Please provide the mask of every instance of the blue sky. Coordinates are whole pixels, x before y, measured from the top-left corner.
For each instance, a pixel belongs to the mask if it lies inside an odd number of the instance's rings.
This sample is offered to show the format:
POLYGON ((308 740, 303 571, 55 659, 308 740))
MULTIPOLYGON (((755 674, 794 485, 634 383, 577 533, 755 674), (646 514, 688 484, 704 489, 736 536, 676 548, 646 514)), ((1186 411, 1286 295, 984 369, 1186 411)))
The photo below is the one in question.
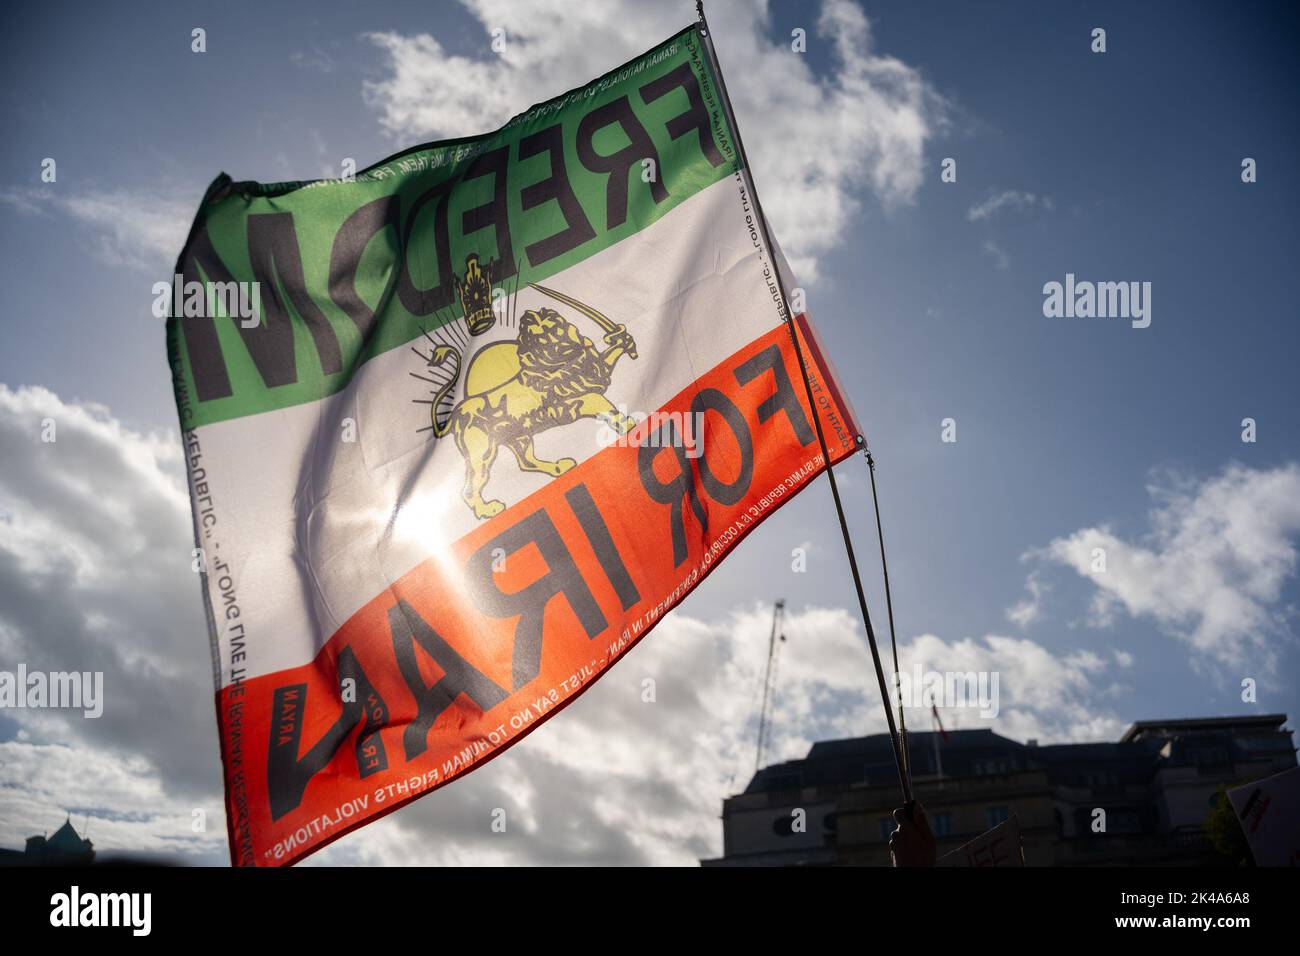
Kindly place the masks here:
MULTIPOLYGON (((1132 719, 1298 711, 1295 568, 1300 502, 1296 302, 1297 15, 1274 4, 773 3, 768 7, 716 2, 709 12, 761 193, 876 451, 901 646, 934 667, 1003 669, 1003 734, 1112 738, 1132 719), (1152 323, 1043 317, 1043 283, 1079 279, 1152 283, 1152 323), (1080 572, 1078 554, 1102 541, 1115 574, 1101 582, 1080 572), (1258 703, 1240 701, 1241 678, 1260 681, 1258 703), (807 54, 788 50, 792 29, 808 31, 807 54), (940 182, 942 158, 957 159, 957 183, 940 182), (1241 442, 1242 418, 1257 419, 1258 442, 1241 442), (957 442, 940 442, 940 420, 957 420, 957 442), (1242 158, 1258 161, 1258 182, 1241 182, 1242 158), (1107 30, 1107 52, 1090 52, 1092 28, 1107 30), (806 93, 804 113, 781 90, 806 93)), ((79 519, 32 469, 13 464, 46 412, 107 443, 84 475, 181 474, 166 448, 177 428, 160 323, 149 315, 152 282, 167 277, 195 204, 216 172, 265 181, 337 175, 344 156, 363 167, 414 142, 490 128, 529 105, 610 69, 692 19, 692 3, 635 11, 623 4, 480 3, 46 5, 13 11, 4 40, 1 93, 9 133, 0 144, 0 278, 7 293, 0 366, 10 427, 0 473, 0 546, 11 604, 0 624, 0 656, 79 668, 75 641, 62 645, 32 599, 58 562, 30 551, 79 519), (461 130, 447 103, 475 95, 485 104, 478 127, 461 130), (485 30, 499 23, 518 46, 513 58, 494 60, 485 30), (190 52, 190 29, 206 28, 208 53, 190 52), (40 183, 42 158, 57 159, 58 183, 40 183)), ((779 698, 777 751, 795 757, 816 737, 881 728, 825 482, 770 520, 685 603, 652 659, 655 667, 687 680, 669 650, 694 635, 746 680, 771 598, 790 602, 789 691, 779 698), (791 573, 790 550, 809 546, 809 574, 791 573), (847 661, 861 693, 824 675, 847 661)), ((152 793, 161 810, 115 832, 122 842, 221 855, 160 834, 190 804, 208 806, 217 777, 216 734, 188 742, 197 755, 176 775, 128 723, 114 724, 111 702, 101 728, 0 716, 4 766, 55 770, 87 747, 143 767, 112 794, 152 793)), ((158 675, 204 690, 208 664, 196 583, 186 595, 183 575, 170 623, 133 621, 129 607, 101 607, 108 586, 64 595, 93 643, 107 614, 121 635, 162 627, 147 643, 158 675)), ((332 859, 401 862, 402 834, 447 832, 489 787, 509 788, 511 757, 337 845, 332 859)), ((586 859, 669 863, 708 853, 716 824, 683 798, 680 818, 653 847, 596 840, 586 859)), ((876 568, 865 465, 842 466, 860 552, 876 568)), ((540 831, 516 847, 466 850, 463 858, 494 862, 567 859, 540 831)), ((59 814, 54 794, 34 789, 0 830, 0 843, 59 814)), ((87 531, 82 549, 59 559, 92 567, 122 553, 87 531)), ((749 744, 741 721, 707 766, 738 765, 749 744)), ((148 521, 175 502, 125 494, 120 512, 148 521)), ((558 730, 530 756, 557 773, 567 767, 558 730)), ((76 805, 109 820, 123 811, 87 792, 76 805)), ((584 825, 614 835, 619 822, 594 809, 584 825)), ((657 733, 651 720, 625 744, 633 752, 657 733)), ((596 691, 572 711, 597 719, 596 691)), ((872 609, 883 632, 884 599, 873 585, 872 609)), ((120 648, 105 667, 139 664, 120 648)))

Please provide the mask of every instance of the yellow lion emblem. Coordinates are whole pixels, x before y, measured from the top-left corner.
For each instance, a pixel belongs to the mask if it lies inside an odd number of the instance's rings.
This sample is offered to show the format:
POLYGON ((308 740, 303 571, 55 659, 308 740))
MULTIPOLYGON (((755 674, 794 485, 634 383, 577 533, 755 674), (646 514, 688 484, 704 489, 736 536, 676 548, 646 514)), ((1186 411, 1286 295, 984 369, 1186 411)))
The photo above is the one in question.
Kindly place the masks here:
POLYGON ((483 491, 501 447, 510 448, 521 470, 559 476, 577 464, 572 457, 550 462, 537 457, 533 444, 536 433, 585 418, 600 418, 622 435, 634 428, 636 421, 618 410, 605 396, 617 360, 625 354, 636 360, 636 344, 624 325, 615 324, 599 313, 563 295, 540 290, 574 306, 606 329, 604 351, 598 349, 577 327, 552 308, 528 310, 520 317, 518 339, 497 342, 480 350, 471 361, 465 379, 465 396, 441 422, 437 408, 459 379, 461 357, 457 349, 443 344, 435 348, 428 361, 431 368, 451 363, 451 377, 431 403, 432 430, 438 438, 450 433, 467 466, 462 496, 478 519, 492 518, 506 509, 504 501, 483 499, 483 491))

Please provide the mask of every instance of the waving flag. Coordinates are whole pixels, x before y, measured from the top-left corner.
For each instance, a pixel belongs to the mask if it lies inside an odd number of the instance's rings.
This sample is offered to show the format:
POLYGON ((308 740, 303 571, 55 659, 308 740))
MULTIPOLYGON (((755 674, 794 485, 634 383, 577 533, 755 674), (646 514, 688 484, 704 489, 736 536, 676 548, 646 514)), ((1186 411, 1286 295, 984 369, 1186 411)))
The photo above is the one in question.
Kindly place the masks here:
POLYGON ((167 340, 187 457, 201 584, 209 616, 232 860, 241 866, 290 864, 346 832, 458 777, 505 749, 566 705, 648 632, 753 528, 825 468, 813 427, 818 414, 835 461, 857 449, 859 429, 804 315, 795 319, 815 402, 810 404, 775 280, 779 251, 766 249, 703 38, 694 25, 616 71, 517 116, 495 133, 412 148, 342 181, 264 184, 217 179, 206 194, 178 263, 167 340))

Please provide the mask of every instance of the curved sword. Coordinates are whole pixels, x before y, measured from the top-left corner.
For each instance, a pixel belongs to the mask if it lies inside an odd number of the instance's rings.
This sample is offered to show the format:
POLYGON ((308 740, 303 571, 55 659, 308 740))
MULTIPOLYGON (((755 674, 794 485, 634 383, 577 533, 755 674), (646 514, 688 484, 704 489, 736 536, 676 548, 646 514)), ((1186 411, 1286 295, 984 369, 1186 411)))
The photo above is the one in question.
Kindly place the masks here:
POLYGON ((601 312, 565 294, 531 282, 530 287, 554 299, 575 309, 592 320, 607 333, 611 333, 624 330, 626 328, 616 323, 601 312))

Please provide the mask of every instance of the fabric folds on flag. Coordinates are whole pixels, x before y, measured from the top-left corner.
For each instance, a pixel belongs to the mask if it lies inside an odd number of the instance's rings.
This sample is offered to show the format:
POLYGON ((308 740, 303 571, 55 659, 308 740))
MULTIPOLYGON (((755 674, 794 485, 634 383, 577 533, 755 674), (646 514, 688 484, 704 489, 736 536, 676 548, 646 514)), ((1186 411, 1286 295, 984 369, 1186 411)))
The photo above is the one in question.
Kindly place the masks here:
POLYGON ((563 708, 660 622, 745 535, 824 470, 811 416, 820 415, 833 461, 859 448, 859 427, 805 314, 795 317, 816 402, 809 404, 775 279, 781 253, 766 249, 702 39, 693 26, 609 74, 516 116, 495 133, 414 147, 345 180, 266 184, 217 178, 204 198, 181 256, 167 339, 189 473, 202 590, 208 611, 232 861, 239 865, 288 865, 351 830, 480 766, 563 708), (259 308, 241 312, 245 289, 259 308))

